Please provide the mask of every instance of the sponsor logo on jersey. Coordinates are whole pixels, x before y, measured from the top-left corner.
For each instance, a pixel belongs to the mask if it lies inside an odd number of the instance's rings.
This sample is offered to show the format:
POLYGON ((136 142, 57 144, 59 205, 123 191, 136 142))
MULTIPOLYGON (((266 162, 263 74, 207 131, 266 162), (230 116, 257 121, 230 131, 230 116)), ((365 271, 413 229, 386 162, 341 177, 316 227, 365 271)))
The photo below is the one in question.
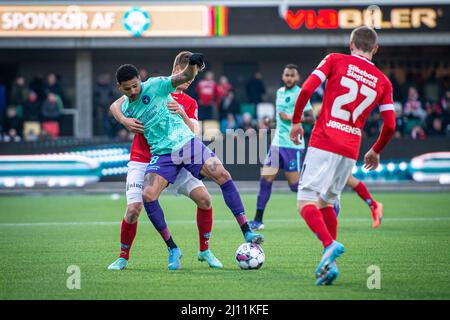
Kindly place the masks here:
POLYGON ((348 76, 358 81, 368 85, 376 89, 376 85, 378 81, 378 78, 364 70, 363 70, 356 66, 349 63, 347 71, 347 76, 348 76))
POLYGON ((329 120, 326 126, 332 128, 345 132, 349 133, 354 135, 361 136, 361 131, 359 128, 350 126, 351 125, 344 124, 333 120, 329 120))
POLYGON ((285 102, 288 103, 291 99, 291 97, 289 96, 285 98, 285 102))

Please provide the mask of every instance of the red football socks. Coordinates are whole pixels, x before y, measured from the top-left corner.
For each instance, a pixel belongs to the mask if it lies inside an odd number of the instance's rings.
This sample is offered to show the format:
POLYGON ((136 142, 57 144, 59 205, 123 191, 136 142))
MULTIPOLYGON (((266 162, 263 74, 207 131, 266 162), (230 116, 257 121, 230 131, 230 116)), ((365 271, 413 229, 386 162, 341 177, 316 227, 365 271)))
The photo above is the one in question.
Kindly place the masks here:
POLYGON ((208 249, 209 247, 209 241, 211 234, 213 219, 212 212, 212 208, 206 209, 197 208, 197 223, 199 235, 200 252, 208 249))
POLYGON ((363 182, 359 182, 359 183, 354 189, 357 193, 361 199, 362 199, 373 209, 375 209, 377 206, 376 202, 372 197, 367 188, 363 182))
POLYGON ((301 216, 302 216, 313 233, 315 233, 324 246, 324 247, 328 247, 332 242, 333 238, 330 234, 319 209, 313 204, 310 204, 303 207, 301 212, 301 216))
POLYGON ((321 212, 325 223, 330 234, 335 241, 337 237, 337 230, 338 222, 336 214, 333 207, 327 207, 320 209, 321 212))
POLYGON ((137 228, 137 220, 136 223, 132 224, 126 223, 125 218, 122 220, 121 229, 121 248, 120 257, 129 260, 129 253, 134 239, 136 234, 137 228))

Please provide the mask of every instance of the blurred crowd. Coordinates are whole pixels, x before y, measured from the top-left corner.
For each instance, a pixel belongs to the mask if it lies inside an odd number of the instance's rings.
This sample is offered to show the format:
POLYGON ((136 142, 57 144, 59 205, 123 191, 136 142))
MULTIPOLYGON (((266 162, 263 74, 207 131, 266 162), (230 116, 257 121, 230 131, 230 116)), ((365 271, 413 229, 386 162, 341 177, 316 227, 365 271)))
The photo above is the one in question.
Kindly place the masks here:
POLYGON ((41 77, 34 77, 28 80, 23 76, 17 76, 11 86, 10 94, 7 100, 6 107, 0 118, 0 132, 2 135, 2 140, 6 142, 11 141, 17 142, 22 140, 31 141, 49 137, 55 138, 60 136, 60 121, 62 113, 67 102, 66 95, 58 77, 55 73, 49 73, 45 79, 41 77))
MULTIPOLYGON (((425 139, 430 136, 450 136, 450 67, 441 65, 433 65, 426 63, 418 63, 414 65, 391 64, 380 65, 380 68, 390 79, 393 86, 393 97, 395 109, 397 117, 397 122, 395 138, 408 137, 415 139, 425 139)), ((374 112, 366 123, 365 134, 370 137, 378 135, 381 123, 381 118, 378 112, 374 112)))
MULTIPOLYGON (((430 136, 450 136, 450 69, 422 68, 407 69, 389 65, 380 67, 389 77, 393 85, 394 101, 397 117, 397 129, 395 137, 400 138, 425 139, 430 136)), ((236 93, 236 89, 225 75, 215 76, 214 71, 207 71, 189 87, 187 93, 198 101, 198 117, 208 129, 212 128, 224 133, 229 129, 257 130, 275 128, 275 108, 273 98, 275 94, 269 93, 262 73, 258 71, 252 75, 241 90, 240 100, 236 93)), ((74 106, 67 98, 60 79, 56 73, 49 73, 45 79, 37 77, 27 79, 23 76, 19 76, 14 79, 1 119, 0 130, 2 141, 32 141, 49 138, 58 138, 61 134, 61 118, 66 108, 74 106)), ((110 73, 101 73, 96 76, 93 92, 93 113, 94 135, 130 140, 130 134, 114 119, 109 111, 109 105, 121 95, 116 89, 113 77, 110 73)), ((379 113, 376 108, 368 120, 364 129, 364 136, 375 137, 379 134, 382 122, 379 113)), ((320 110, 324 90, 323 86, 318 88, 311 99, 316 117, 320 110)), ((144 82, 150 74, 146 69, 140 69, 140 76, 144 82)), ((306 133, 311 132, 312 126, 306 126, 306 133)), ((152 71, 151 76, 159 76, 158 71, 152 71)))

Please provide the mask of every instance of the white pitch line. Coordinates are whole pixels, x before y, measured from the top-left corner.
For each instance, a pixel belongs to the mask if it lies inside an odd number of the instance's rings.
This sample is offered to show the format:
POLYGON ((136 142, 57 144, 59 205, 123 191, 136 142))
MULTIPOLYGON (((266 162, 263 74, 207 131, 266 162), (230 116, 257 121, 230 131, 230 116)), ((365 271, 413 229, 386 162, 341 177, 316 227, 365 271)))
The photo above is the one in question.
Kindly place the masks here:
MULTIPOLYGON (((122 222, 118 221, 71 221, 67 222, 37 222, 15 223, 0 223, 0 227, 37 227, 60 226, 93 226, 104 225, 108 226, 113 225, 118 225, 122 222)), ((450 217, 405 217, 401 218, 384 218, 383 221, 386 222, 397 222, 420 221, 450 221, 450 217)), ((275 223, 296 222, 303 221, 299 218, 297 219, 264 219, 265 222, 275 223)), ((371 218, 343 218, 341 222, 366 222, 371 221, 371 218)), ((167 224, 194 224, 196 220, 167 220, 167 224)), ((235 220, 232 219, 228 220, 213 220, 213 224, 231 223, 235 223, 235 220)))

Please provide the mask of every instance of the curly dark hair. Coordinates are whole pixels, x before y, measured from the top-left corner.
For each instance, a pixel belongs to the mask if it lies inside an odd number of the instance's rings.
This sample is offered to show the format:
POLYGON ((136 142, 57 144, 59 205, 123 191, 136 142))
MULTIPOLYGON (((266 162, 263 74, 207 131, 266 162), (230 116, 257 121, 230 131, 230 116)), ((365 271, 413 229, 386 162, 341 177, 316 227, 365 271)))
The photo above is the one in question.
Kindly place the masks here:
POLYGON ((139 77, 139 73, 137 69, 134 65, 130 64, 124 64, 119 67, 116 72, 116 79, 119 84, 120 84, 125 81, 131 80, 135 77, 139 77))

